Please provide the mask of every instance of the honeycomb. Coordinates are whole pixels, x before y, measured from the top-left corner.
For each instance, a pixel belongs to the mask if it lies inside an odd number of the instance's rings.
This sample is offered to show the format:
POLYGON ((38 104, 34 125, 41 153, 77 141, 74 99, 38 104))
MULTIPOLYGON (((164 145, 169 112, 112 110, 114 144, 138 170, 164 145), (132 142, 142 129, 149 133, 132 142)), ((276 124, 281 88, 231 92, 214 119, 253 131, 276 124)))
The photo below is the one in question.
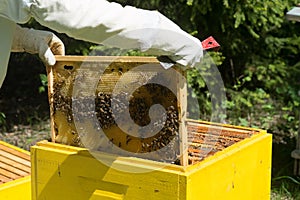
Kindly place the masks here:
POLYGON ((156 59, 147 57, 130 57, 124 58, 102 57, 92 58, 66 56, 59 59, 54 67, 48 68, 49 86, 49 99, 50 103, 53 141, 67 145, 84 147, 94 150, 120 155, 137 157, 181 165, 183 152, 187 151, 188 164, 193 164, 199 162, 208 156, 246 138, 251 136, 253 132, 231 130, 213 126, 209 128, 200 123, 184 118, 186 111, 182 104, 187 95, 178 81, 183 74, 178 68, 166 70, 162 68, 156 59), (183 137, 187 137, 187 147, 183 150, 181 142, 183 137), (159 104, 164 112, 160 113, 158 109, 150 109, 159 104), (162 79, 167 85, 160 84, 162 79), (140 71, 139 66, 146 66, 140 71))

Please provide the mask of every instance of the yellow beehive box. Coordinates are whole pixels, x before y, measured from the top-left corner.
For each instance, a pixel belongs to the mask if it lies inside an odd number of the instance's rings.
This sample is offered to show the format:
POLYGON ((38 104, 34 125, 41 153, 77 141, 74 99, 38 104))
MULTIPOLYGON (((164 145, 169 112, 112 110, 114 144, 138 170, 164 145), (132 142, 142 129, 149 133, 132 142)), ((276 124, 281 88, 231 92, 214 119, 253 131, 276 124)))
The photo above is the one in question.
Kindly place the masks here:
POLYGON ((31 199, 31 178, 30 174, 31 170, 30 165, 31 165, 30 160, 30 153, 26 151, 1 141, 0 142, 0 200, 27 200, 31 199))
MULTIPOLYGON (((125 157, 99 152, 93 152, 83 148, 70 146, 43 141, 32 147, 31 151, 32 159, 32 199, 47 199, 64 200, 68 199, 77 200, 91 199, 108 200, 173 200, 226 199, 230 200, 235 199, 270 199, 271 161, 271 146, 272 142, 271 135, 262 130, 192 121, 187 125, 189 131, 195 131, 195 126, 199 133, 210 130, 220 130, 219 142, 225 141, 231 135, 231 140, 235 142, 217 151, 197 162, 191 163, 187 167, 132 157, 125 157)), ((195 158, 200 158, 192 151, 190 155, 195 158)))

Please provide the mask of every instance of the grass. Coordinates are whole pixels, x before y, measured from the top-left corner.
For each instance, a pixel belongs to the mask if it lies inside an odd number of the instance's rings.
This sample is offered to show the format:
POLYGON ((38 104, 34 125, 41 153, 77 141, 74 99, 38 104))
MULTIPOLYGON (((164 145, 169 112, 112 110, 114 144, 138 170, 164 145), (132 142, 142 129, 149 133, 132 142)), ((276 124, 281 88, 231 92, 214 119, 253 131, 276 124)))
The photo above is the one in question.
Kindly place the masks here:
POLYGON ((272 191, 271 200, 288 200, 293 199, 297 200, 300 199, 300 177, 293 174, 294 166, 294 159, 291 158, 291 153, 295 148, 295 139, 291 139, 285 144, 273 144, 272 161, 272 191))
POLYGON ((290 200, 294 199, 296 200, 300 199, 300 189, 299 178, 295 178, 288 176, 282 176, 284 177, 279 177, 275 178, 272 180, 273 184, 271 198, 273 200, 290 200), (275 184, 273 183, 276 182, 275 184))

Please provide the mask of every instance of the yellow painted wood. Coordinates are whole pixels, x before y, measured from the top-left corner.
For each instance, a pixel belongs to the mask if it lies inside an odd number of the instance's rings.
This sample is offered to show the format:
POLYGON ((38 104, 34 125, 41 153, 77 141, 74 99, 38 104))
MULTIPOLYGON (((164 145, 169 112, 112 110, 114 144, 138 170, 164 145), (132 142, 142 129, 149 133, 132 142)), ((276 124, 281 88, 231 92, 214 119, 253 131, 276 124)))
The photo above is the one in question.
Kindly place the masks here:
POLYGON ((30 154, 29 152, 14 146, 6 143, 0 140, 0 169, 1 173, 0 180, 5 182, 0 182, 0 200, 31 200, 31 187, 30 164, 30 154))
MULTIPOLYGON (((32 179, 33 194, 32 199, 51 199, 62 200, 69 199, 76 200, 89 199, 146 200, 171 200, 226 199, 230 200, 235 199, 270 199, 271 159, 271 135, 261 130, 257 133, 250 137, 208 157, 204 160, 196 164, 185 167, 170 164, 166 166, 162 163, 143 159, 135 158, 114 156, 100 152, 92 155, 84 148, 74 147, 43 141, 32 147, 31 151, 32 155, 32 179), (94 158, 96 154, 105 160, 110 160, 112 164, 108 166, 94 158), (146 173, 133 173, 144 169, 153 170, 146 173), (130 170, 132 173, 125 172, 122 170, 130 170)), ((229 129, 242 129, 234 126, 228 126, 229 129)))
POLYGON ((187 194, 188 194, 187 199, 195 199, 200 196, 204 199, 241 199, 245 200, 262 199, 270 199, 271 177, 271 147, 272 139, 270 135, 266 134, 260 134, 250 139, 246 139, 237 145, 234 145, 223 151, 216 154, 216 158, 210 157, 205 161, 194 168, 188 178, 189 185, 187 194))
POLYGON ((8 182, 4 184, 0 185, 0 199, 3 200, 30 200, 31 198, 31 177, 29 176, 28 176, 12 181, 8 182))
POLYGON ((29 154, 31 153, 25 150, 15 146, 7 143, 3 141, 0 141, 0 145, 6 146, 7 147, 18 152, 20 152, 27 155, 31 155, 29 154))
POLYGON ((90 199, 91 200, 121 200, 123 199, 123 195, 118 194, 111 192, 100 190, 95 190, 95 191, 90 199))

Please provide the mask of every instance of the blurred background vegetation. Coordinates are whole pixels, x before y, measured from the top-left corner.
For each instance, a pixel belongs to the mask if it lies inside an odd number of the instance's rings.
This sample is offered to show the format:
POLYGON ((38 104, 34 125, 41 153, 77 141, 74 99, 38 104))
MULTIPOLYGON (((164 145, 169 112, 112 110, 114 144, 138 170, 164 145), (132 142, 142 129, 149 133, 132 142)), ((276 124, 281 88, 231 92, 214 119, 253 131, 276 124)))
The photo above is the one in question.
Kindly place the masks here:
MULTIPOLYGON (((273 154, 272 181, 273 199, 300 199, 300 178, 293 175, 293 161, 290 156, 291 151, 295 149, 295 143, 299 128, 300 106, 299 86, 300 82, 300 24, 286 20, 285 16, 286 12, 299 2, 295 0, 264 0, 260 1, 254 0, 238 0, 234 1, 220 0, 118 0, 114 2, 152 10, 158 10, 179 25, 183 29, 201 40, 213 36, 221 46, 219 52, 210 54, 215 60, 224 82, 227 96, 226 110, 227 112, 226 123, 237 125, 262 128, 273 134, 273 154)), ((24 53, 11 53, 8 73, 3 86, 0 91, 0 138, 27 149, 36 141, 42 138, 48 137, 49 129, 48 125, 49 111, 47 98, 45 68, 37 56, 24 53)), ((201 108, 201 120, 209 120, 211 108, 209 93, 202 79, 191 71, 188 79, 191 85, 198 88, 197 93, 201 108)), ((66 55, 87 55, 95 48, 95 44, 72 39, 64 34, 56 33, 66 45, 66 55)), ((45 30, 49 29, 32 20, 24 26, 45 30)))

